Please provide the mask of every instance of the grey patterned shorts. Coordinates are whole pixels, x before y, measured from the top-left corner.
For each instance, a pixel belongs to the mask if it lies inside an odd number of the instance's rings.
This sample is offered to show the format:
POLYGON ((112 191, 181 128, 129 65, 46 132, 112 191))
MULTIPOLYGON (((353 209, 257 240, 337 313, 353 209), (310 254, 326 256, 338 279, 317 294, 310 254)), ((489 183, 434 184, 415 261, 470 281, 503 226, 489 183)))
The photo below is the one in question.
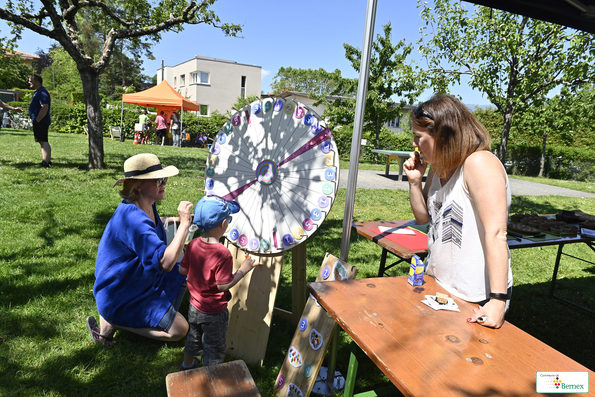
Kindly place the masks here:
POLYGON ((218 364, 224 362, 226 349, 229 312, 227 308, 222 312, 214 314, 206 314, 199 311, 190 303, 188 313, 188 320, 190 327, 187 337, 185 348, 185 354, 203 357, 203 366, 218 364))

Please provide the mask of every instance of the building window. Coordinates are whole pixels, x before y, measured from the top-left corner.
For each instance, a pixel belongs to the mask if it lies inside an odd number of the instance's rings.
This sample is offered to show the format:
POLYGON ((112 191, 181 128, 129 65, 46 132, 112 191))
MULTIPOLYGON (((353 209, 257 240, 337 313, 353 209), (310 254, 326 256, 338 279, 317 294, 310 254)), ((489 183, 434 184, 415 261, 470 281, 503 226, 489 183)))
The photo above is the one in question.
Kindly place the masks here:
POLYGON ((177 77, 174 77, 173 84, 174 82, 173 86, 176 87, 177 85, 177 77))
POLYGON ((207 72, 194 72, 192 73, 191 74, 191 83, 194 84, 209 84, 209 73, 207 72))
POLYGON ((209 116, 209 112, 208 105, 202 104, 200 104, 200 116, 209 116))
POLYGON ((396 117, 396 118, 389 121, 389 127, 392 128, 400 128, 401 117, 396 117))
POLYGON ((184 75, 180 75, 180 87, 184 87, 185 85, 185 75, 183 74, 184 75))
POLYGON ((241 88, 240 97, 243 98, 245 97, 246 83, 246 76, 241 76, 241 88))

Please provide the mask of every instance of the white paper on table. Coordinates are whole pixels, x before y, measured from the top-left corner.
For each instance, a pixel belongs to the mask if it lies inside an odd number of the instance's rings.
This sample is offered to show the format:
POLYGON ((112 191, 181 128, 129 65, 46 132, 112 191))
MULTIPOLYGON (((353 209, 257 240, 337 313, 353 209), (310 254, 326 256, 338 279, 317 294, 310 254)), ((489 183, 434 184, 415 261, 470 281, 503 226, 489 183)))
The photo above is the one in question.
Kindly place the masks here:
POLYGON ((415 235, 415 233, 413 230, 405 228, 391 228, 383 226, 379 226, 379 231, 382 233, 386 233, 388 232, 394 234, 411 235, 415 235))
POLYGON ((581 228, 581 230, 580 234, 585 236, 594 237, 595 237, 595 230, 588 229, 584 228, 581 228))
POLYGON ((446 310, 460 312, 458 306, 450 296, 446 304, 441 304, 437 302, 436 296, 430 295, 425 295, 426 299, 421 301, 423 303, 435 310, 446 310))

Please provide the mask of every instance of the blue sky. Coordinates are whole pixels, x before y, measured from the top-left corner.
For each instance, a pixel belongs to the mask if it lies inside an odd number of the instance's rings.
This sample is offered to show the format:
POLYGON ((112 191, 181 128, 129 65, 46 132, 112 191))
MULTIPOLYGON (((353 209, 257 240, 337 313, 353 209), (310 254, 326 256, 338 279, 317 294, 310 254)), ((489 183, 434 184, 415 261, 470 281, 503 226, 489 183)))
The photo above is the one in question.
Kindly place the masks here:
MULTIPOLYGON (((361 48, 364 36, 366 5, 366 0, 341 1, 337 0, 318 1, 306 0, 291 2, 263 0, 251 2, 236 0, 220 0, 212 7, 222 21, 243 24, 243 38, 225 37, 220 30, 207 26, 186 26, 182 33, 164 33, 161 41, 153 46, 154 60, 144 60, 144 74, 155 75, 163 60, 166 66, 173 66, 191 59, 196 55, 231 60, 241 63, 261 66, 263 73, 261 89, 269 93, 271 81, 280 67, 308 68, 317 69, 321 67, 329 71, 340 69, 344 77, 359 77, 345 58, 343 42, 361 48)), ((375 35, 382 33, 382 26, 388 22, 392 22, 394 43, 404 38, 408 43, 415 43, 420 37, 419 29, 422 23, 416 1, 379 0, 376 17, 375 35)), ((47 50, 51 43, 50 39, 32 32, 26 32, 19 44, 18 50, 33 54, 39 48, 47 50)), ((461 95, 465 104, 486 105, 490 103, 481 94, 464 85, 453 87, 453 93, 461 95)), ((0 22, 1 35, 6 36, 10 34, 6 24, 0 22)), ((414 57, 423 67, 426 62, 414 53, 414 57)), ((420 99, 427 99, 432 92, 425 92, 420 99)))

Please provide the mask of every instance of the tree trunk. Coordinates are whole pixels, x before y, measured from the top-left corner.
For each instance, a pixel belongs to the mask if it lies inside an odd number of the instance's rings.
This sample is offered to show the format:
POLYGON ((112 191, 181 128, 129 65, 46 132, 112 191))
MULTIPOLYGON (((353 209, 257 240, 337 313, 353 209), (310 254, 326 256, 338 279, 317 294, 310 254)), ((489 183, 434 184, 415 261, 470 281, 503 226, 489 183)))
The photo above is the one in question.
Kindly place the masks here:
MULTIPOLYGON (((380 143, 379 139, 380 129, 379 120, 380 119, 376 118, 376 139, 375 146, 377 150, 380 149, 380 143)), ((374 164, 378 164, 378 153, 375 153, 374 160, 374 164)))
POLYGON ((547 130, 546 130, 543 135, 542 152, 541 156, 540 169, 538 177, 543 177, 544 175, 545 162, 546 148, 546 142, 548 134, 547 130))
POLYGON ((105 168, 104 159, 102 116, 100 105, 99 88, 99 73, 89 68, 84 70, 79 70, 82 82, 84 95, 86 104, 89 140, 89 158, 88 169, 101 169, 105 168))
POLYGON ((503 165, 505 164, 507 151, 507 145, 509 136, 510 128, 511 130, 513 112, 511 107, 507 105, 506 113, 504 116, 504 123, 502 131, 500 148, 499 153, 499 158, 503 165))

